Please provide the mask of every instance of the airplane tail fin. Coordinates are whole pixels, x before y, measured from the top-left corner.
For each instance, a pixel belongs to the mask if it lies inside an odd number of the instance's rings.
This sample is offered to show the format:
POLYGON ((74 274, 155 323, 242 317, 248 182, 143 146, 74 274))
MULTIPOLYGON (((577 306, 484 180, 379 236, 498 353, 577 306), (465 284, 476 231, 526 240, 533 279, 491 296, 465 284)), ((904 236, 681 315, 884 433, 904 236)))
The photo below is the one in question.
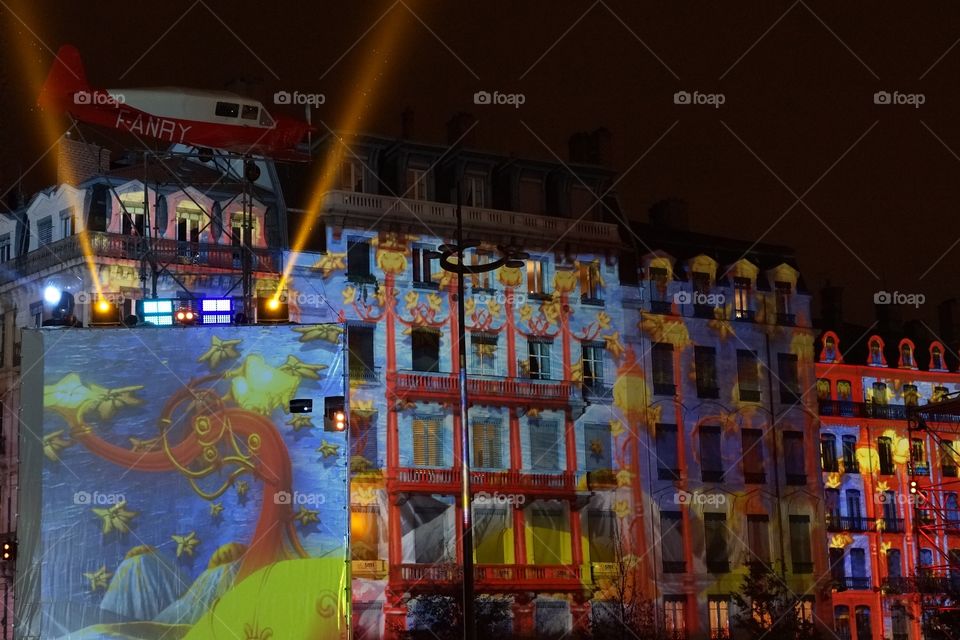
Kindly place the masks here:
POLYGON ((79 51, 72 45, 62 45, 59 50, 43 85, 38 100, 38 104, 42 109, 64 110, 65 106, 75 99, 75 94, 80 91, 90 90, 79 51))

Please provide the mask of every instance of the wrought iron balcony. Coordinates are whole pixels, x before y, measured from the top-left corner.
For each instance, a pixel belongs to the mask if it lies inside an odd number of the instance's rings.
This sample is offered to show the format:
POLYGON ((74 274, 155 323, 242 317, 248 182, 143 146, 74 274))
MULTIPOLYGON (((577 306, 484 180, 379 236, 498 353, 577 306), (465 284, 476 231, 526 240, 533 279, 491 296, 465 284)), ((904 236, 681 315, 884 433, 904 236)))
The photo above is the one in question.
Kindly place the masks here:
MULTIPOLYGON (((555 473, 531 472, 516 470, 494 471, 483 471, 471 470, 470 486, 472 493, 484 492, 517 493, 533 496, 572 496, 576 490, 576 477, 574 473, 563 471, 555 473)), ((392 471, 388 480, 389 491, 398 492, 427 491, 435 493, 456 494, 460 492, 461 484, 461 471, 455 468, 437 468, 403 467, 392 471)))
MULTIPOLYGON (((570 402, 574 385, 568 381, 486 376, 480 377, 468 376, 467 383, 470 400, 477 403, 495 401, 499 403, 530 404, 565 405, 570 402)), ((439 373, 411 371, 400 371, 395 374, 394 381, 397 395, 454 400, 458 394, 458 376, 445 372, 439 373)))
POLYGON ((883 517, 876 520, 876 526, 877 530, 881 530, 888 533, 901 533, 905 532, 905 526, 903 518, 893 518, 883 517))
MULTIPOLYGON (((582 589, 584 576, 580 566, 565 565, 477 564, 475 568, 474 582, 478 588, 487 591, 514 591, 520 588, 560 590, 582 589)), ((431 590, 456 587, 462 580, 462 566, 455 564, 402 564, 391 566, 389 572, 391 587, 398 587, 410 591, 431 590)))
POLYGON ((349 367, 349 378, 351 382, 365 384, 377 384, 380 379, 380 366, 367 366, 359 363, 349 367))
POLYGON ((840 516, 836 514, 826 513, 826 520, 827 530, 833 532, 839 531, 860 532, 866 531, 869 520, 861 516, 840 516))
MULTIPOLYGON (((821 416, 827 416, 900 420, 906 420, 916 407, 899 404, 886 404, 855 402, 846 400, 819 399, 819 412, 821 416)), ((951 423, 960 422, 960 415, 948 414, 923 414, 926 422, 944 422, 951 423)))
POLYGON ((840 590, 854 589, 855 590, 863 590, 870 589, 870 578, 865 576, 838 576, 833 579, 835 589, 840 590))

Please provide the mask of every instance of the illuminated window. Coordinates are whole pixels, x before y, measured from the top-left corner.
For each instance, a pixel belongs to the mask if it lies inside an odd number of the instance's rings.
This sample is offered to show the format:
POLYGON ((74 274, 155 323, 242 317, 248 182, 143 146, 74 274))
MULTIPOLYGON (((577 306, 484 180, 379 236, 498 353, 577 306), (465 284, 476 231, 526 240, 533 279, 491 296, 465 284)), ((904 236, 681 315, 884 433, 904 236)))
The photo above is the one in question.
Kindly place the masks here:
POLYGON ((831 383, 829 379, 819 378, 817 381, 817 394, 818 400, 825 401, 831 399, 831 383))
POLYGON ((160 326, 169 326, 173 324, 173 318, 174 308, 172 300, 142 300, 140 303, 141 314, 145 322, 160 326))
POLYGON ((850 381, 844 380, 838 380, 837 385, 837 399, 841 401, 848 401, 852 400, 852 385, 850 381))
POLYGON ((470 365, 470 373, 478 375, 496 375, 497 371, 496 363, 497 347, 497 334, 475 332, 471 334, 470 338, 471 342, 471 353, 472 359, 470 365))
POLYGON ((943 386, 933 386, 930 402, 940 402, 949 392, 948 388, 943 386))
POLYGON ((555 565, 564 564, 565 555, 569 545, 567 538, 569 534, 569 518, 563 506, 555 501, 537 501, 527 508, 530 526, 533 531, 531 550, 532 564, 541 565, 555 565))
POLYGON ((727 640, 730 636, 730 601, 728 597, 724 596, 710 596, 708 602, 708 609, 710 636, 710 640, 727 640))
POLYGON ((362 163, 359 160, 353 159, 342 161, 340 167, 339 182, 338 187, 340 190, 360 193, 364 192, 364 175, 362 163))
MULTIPOLYGON (((493 289, 493 272, 489 271, 469 275, 474 290, 481 289, 493 289)), ((477 248, 470 252, 471 259, 470 264, 476 266, 490 263, 496 259, 492 252, 484 249, 477 248)))
POLYGON ((526 260, 527 290, 528 294, 544 296, 548 293, 546 284, 545 265, 543 261, 539 260, 526 260))
POLYGON ((670 639, 678 639, 686 637, 685 615, 686 615, 686 598, 683 596, 664 596, 665 625, 665 629, 670 639))
POLYGON ((719 426, 703 425, 699 430, 700 459, 702 480, 706 482, 722 482, 724 474, 721 445, 721 432, 719 426))
POLYGON ((796 604, 797 613, 800 621, 809 624, 814 624, 814 600, 810 597, 803 597, 796 604))
POLYGON ((940 460, 941 472, 944 477, 957 477, 958 473, 957 457, 957 453, 955 448, 954 441, 945 439, 940 441, 940 460))
POLYGON ((894 465, 892 443, 891 437, 882 436, 877 439, 877 448, 880 470, 880 474, 886 475, 890 475, 894 474, 894 465))
POLYGON ((66 238, 72 236, 76 233, 76 217, 73 208, 68 208, 60 211, 61 225, 61 231, 60 238, 66 238))
POLYGON ((509 509, 505 506, 475 506, 473 515, 475 562, 483 564, 504 564, 506 560, 506 548, 511 530, 509 509))
POLYGON ((600 301, 602 296, 600 268, 598 261, 580 264, 580 276, 581 296, 583 301, 600 301))
POLYGON ((734 310, 736 319, 745 320, 749 320, 753 318, 753 314, 750 303, 751 283, 750 279, 749 278, 734 278, 734 310))
POLYGON ((500 422, 495 420, 480 420, 472 423, 474 466, 478 468, 502 468, 501 447, 502 443, 500 422))
POLYGON ((413 421, 412 433, 413 437, 413 461, 415 466, 422 467, 439 467, 444 465, 444 435, 442 421, 438 418, 418 418, 413 421))
POLYGON ((176 213, 177 227, 177 240, 180 242, 189 242, 194 243, 199 242, 199 237, 203 215, 201 211, 194 206, 188 206, 182 205, 177 207, 176 213))
POLYGON ((433 280, 433 267, 436 254, 432 251, 426 248, 420 247, 415 247, 411 249, 412 259, 412 279, 415 284, 436 287, 436 283, 433 280))
POLYGON ((586 454, 586 471, 608 470, 612 469, 612 437, 609 422, 599 424, 585 424, 584 429, 584 439, 586 454))
POLYGON ((370 561, 379 559, 378 547, 379 543, 379 509, 375 506, 353 506, 351 514, 351 537, 350 542, 352 559, 370 561))
POLYGON ((121 231, 125 235, 134 235, 142 237, 145 231, 144 222, 145 221, 143 200, 139 199, 135 200, 127 198, 120 199, 121 231))
POLYGON ((917 406, 919 402, 919 394, 917 386, 912 384, 903 384, 903 398, 905 406, 917 406))
POLYGON ((925 444, 923 440, 918 438, 912 438, 910 448, 911 462, 914 472, 925 474, 928 470, 925 444))
POLYGON ((423 169, 407 168, 407 188, 405 196, 415 200, 428 200, 426 176, 427 172, 423 169))

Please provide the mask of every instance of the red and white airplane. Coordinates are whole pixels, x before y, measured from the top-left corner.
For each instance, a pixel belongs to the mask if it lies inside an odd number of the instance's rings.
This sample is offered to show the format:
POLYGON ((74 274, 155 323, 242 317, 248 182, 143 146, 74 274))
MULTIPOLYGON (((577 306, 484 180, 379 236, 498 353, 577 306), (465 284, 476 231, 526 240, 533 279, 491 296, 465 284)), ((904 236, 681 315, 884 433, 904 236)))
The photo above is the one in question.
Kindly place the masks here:
POLYGON ((202 150, 217 149, 245 155, 263 156, 277 159, 307 161, 309 156, 294 149, 312 129, 308 123, 283 116, 272 116, 260 102, 227 92, 216 92, 170 87, 139 89, 94 89, 89 86, 79 52, 73 45, 64 45, 59 50, 39 95, 38 104, 42 109, 58 113, 65 113, 82 122, 125 131, 138 137, 155 139, 163 142, 188 145, 202 150))

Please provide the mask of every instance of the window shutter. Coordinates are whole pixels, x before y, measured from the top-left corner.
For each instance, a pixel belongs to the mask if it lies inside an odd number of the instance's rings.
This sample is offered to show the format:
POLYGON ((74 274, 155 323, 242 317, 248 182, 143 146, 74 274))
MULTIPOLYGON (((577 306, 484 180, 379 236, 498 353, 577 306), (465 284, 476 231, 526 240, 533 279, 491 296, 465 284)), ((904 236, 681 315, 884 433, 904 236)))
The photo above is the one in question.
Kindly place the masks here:
POLYGON ((556 470, 559 465, 559 457, 558 426, 556 421, 538 421, 531 422, 531 456, 532 462, 531 466, 535 469, 548 470, 556 470))

